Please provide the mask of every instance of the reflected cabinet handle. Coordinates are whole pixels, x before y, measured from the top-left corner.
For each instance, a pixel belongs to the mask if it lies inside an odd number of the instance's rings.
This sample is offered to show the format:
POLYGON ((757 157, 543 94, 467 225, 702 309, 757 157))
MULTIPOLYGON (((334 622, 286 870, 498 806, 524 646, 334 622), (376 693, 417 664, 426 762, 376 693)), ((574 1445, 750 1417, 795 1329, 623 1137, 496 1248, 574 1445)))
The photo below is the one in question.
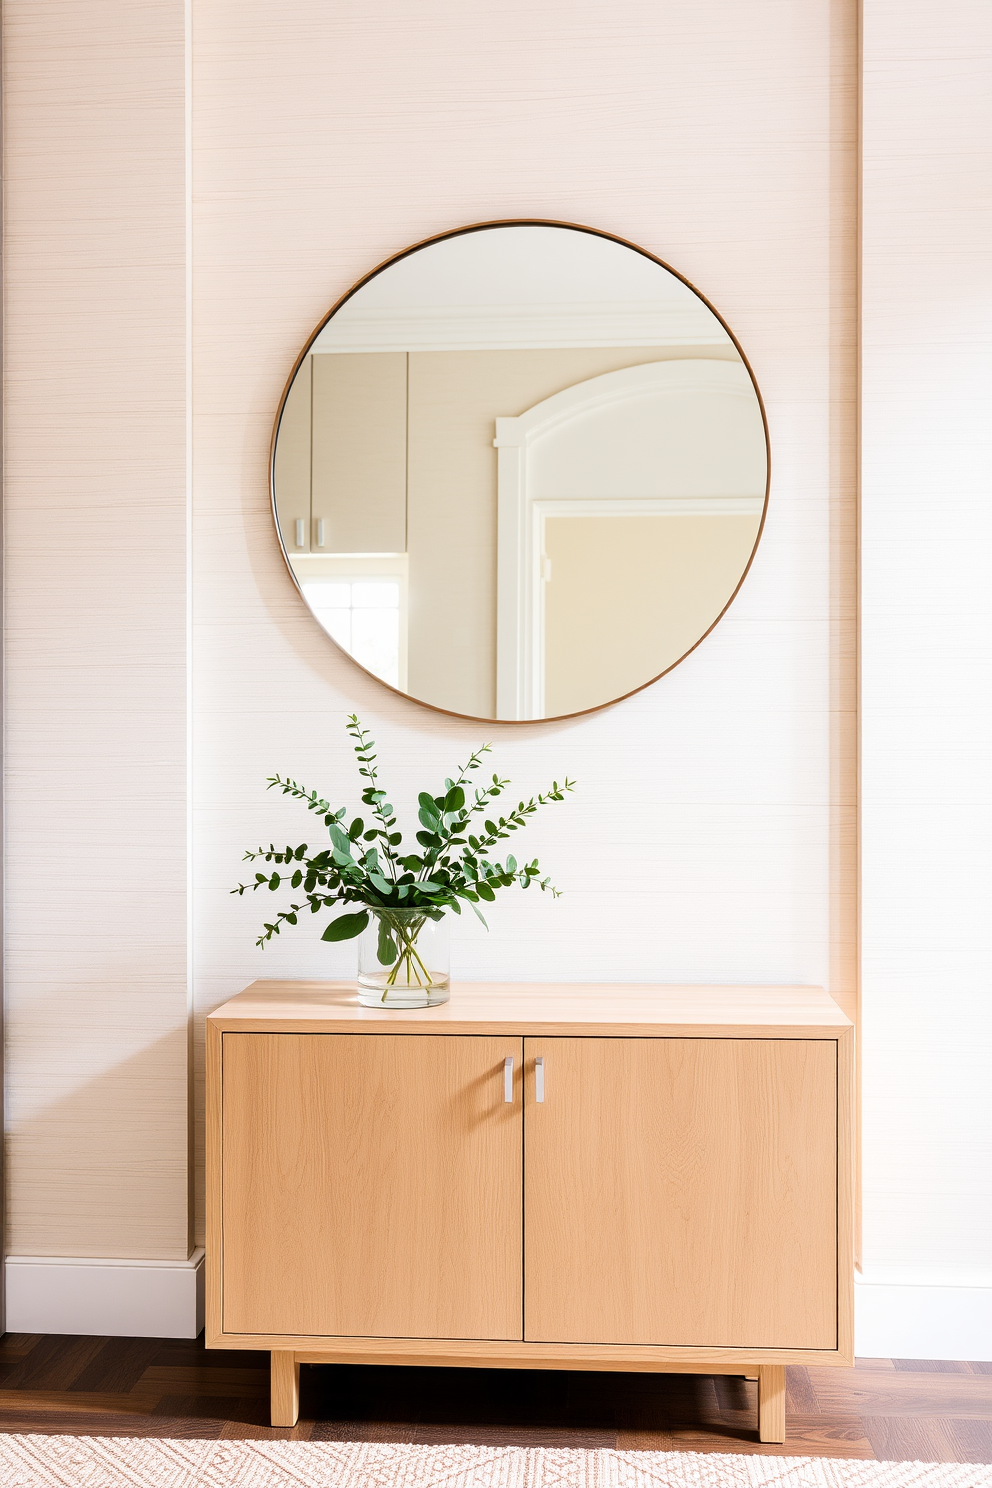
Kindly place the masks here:
POLYGON ((504 1101, 507 1103, 513 1103, 513 1071, 514 1061, 512 1057, 507 1057, 504 1062, 504 1101))
POLYGON ((535 1100, 540 1103, 543 1103, 545 1099, 545 1085, 544 1062, 543 1057, 539 1056, 535 1058, 535 1100))
POLYGON ((303 548, 305 541, 305 535, 304 520, 298 517, 295 521, 295 545, 299 548, 303 548))
POLYGON ((323 518, 318 518, 316 525, 316 539, 318 547, 324 547, 325 543, 325 524, 323 518))

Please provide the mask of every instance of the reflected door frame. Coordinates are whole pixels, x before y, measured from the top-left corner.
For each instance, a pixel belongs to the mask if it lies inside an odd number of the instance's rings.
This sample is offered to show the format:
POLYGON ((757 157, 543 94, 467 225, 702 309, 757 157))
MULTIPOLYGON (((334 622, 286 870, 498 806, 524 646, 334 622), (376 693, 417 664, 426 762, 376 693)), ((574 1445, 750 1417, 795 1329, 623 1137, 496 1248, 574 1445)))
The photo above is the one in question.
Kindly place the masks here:
POLYGON ((518 417, 497 417, 494 444, 497 454, 497 544, 496 717, 505 721, 545 718, 545 592, 548 575, 543 533, 547 516, 628 516, 762 513, 765 496, 683 495, 624 496, 607 492, 591 497, 535 496, 528 467, 530 451, 542 435, 618 401, 684 390, 688 385, 718 386, 754 396, 752 380, 740 363, 699 359, 642 363, 579 382, 538 403, 518 417))

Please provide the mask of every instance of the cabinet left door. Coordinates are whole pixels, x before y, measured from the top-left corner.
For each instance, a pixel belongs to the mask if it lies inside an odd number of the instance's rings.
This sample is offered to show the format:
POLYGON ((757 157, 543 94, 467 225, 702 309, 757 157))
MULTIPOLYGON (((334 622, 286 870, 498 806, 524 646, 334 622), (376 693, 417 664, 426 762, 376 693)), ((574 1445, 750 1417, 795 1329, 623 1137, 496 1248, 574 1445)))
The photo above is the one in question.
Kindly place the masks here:
POLYGON ((467 1036, 224 1033, 222 1049, 222 1325, 224 1334, 321 1335, 514 1339, 522 1338, 522 1039, 467 1036), (512 1101, 506 1101, 506 1058, 513 1058, 512 1101))

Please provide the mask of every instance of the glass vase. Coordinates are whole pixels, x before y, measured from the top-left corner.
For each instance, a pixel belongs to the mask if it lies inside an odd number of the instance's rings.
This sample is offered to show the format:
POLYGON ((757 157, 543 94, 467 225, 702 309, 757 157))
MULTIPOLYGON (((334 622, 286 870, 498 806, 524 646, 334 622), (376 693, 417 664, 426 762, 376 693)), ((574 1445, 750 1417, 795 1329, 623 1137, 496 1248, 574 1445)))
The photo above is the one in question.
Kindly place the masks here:
POLYGON ((363 1006, 386 1008, 422 1008, 446 1002, 450 995, 449 956, 449 918, 442 910, 400 909, 369 906, 369 925, 358 939, 358 1000, 363 1006))

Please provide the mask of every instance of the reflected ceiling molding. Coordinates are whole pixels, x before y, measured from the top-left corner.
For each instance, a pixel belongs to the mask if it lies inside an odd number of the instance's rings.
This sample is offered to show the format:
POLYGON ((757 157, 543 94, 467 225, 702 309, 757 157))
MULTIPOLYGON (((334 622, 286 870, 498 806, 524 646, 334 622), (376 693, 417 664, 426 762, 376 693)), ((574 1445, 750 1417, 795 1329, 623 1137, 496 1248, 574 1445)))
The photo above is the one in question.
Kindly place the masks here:
POLYGON ((312 348, 314 354, 350 354, 362 352, 561 349, 632 346, 733 346, 730 336, 703 303, 638 302, 608 302, 543 305, 416 306, 412 308, 344 306, 318 336, 312 348))

